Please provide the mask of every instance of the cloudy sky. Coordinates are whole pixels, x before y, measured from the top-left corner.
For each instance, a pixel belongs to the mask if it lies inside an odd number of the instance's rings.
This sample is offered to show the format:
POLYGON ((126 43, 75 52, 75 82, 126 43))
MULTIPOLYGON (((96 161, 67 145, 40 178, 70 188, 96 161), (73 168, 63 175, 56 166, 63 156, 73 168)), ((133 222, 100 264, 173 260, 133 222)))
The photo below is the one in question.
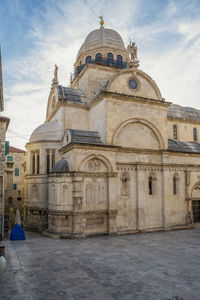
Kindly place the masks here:
POLYGON ((58 64, 59 70, 58 76, 60 84, 67 86, 69 82, 70 74, 73 70, 73 65, 77 53, 87 34, 100 26, 98 16, 103 14, 106 28, 111 28, 119 32, 126 46, 130 40, 135 41, 138 47, 138 57, 140 61, 140 68, 151 76, 156 81, 164 98, 168 101, 185 106, 190 106, 200 109, 200 0, 78 0, 0 0, 0 39, 2 55, 5 109, 3 113, 11 119, 7 135, 11 145, 23 148, 28 140, 31 133, 36 127, 45 121, 46 107, 54 69, 54 64, 58 64))

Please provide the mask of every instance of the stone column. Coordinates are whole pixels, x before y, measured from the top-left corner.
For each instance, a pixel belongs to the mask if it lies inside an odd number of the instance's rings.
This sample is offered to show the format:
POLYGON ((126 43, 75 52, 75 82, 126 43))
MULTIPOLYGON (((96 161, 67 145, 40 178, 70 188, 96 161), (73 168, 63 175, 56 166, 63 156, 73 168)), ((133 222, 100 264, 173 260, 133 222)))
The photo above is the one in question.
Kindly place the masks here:
POLYGON ((112 235, 117 233, 116 214, 117 216, 116 203, 117 199, 116 199, 114 191, 116 190, 116 186, 117 176, 113 177, 114 176, 109 176, 109 173, 107 176, 107 191, 108 189, 107 196, 107 201, 108 219, 108 233, 112 235))
POLYGON ((190 177, 190 171, 186 169, 185 172, 185 192, 186 208, 186 225, 188 225, 192 223, 193 221, 192 203, 192 201, 189 194, 190 177))
POLYGON ((73 174, 72 181, 72 201, 73 205, 72 218, 72 236, 81 236, 84 234, 83 229, 83 222, 82 203, 83 198, 82 185, 82 178, 77 176, 73 174))

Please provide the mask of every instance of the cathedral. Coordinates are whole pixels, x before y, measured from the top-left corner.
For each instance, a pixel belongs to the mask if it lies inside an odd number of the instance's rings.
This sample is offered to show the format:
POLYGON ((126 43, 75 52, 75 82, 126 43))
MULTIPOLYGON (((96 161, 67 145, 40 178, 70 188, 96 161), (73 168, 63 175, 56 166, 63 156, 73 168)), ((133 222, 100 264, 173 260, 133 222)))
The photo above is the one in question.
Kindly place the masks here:
POLYGON ((115 30, 104 28, 104 22, 101 18, 100 28, 89 33, 79 50, 75 62, 70 87, 61 86, 58 81, 58 67, 56 66, 47 105, 45 122, 35 129, 26 145, 27 153, 26 188, 26 228, 37 230, 48 236, 56 236, 62 238, 73 237, 85 237, 90 235, 107 234, 111 235, 176 229, 193 227, 193 223, 200 221, 200 110, 173 104, 164 100, 156 83, 150 76, 140 69, 136 45, 133 41, 126 48, 121 37, 115 30))

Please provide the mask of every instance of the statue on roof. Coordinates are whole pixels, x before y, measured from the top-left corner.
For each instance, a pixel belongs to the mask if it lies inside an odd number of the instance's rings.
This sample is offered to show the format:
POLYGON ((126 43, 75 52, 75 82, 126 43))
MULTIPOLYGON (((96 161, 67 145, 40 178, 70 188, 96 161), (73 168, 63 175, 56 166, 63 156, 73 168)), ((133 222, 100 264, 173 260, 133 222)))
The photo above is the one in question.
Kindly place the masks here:
POLYGON ((133 42, 129 44, 127 48, 128 54, 130 58, 131 61, 137 60, 137 47, 135 43, 136 42, 133 42))
POLYGON ((54 85, 55 84, 58 84, 58 67, 59 66, 55 65, 54 73, 54 77, 52 81, 54 85))

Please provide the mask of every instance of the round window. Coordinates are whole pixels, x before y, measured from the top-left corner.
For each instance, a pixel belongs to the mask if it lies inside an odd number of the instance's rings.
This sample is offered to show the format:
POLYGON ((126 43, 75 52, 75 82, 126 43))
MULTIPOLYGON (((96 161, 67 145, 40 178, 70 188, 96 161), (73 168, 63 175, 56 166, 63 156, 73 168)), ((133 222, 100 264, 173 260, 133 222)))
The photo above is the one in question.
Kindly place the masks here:
POLYGON ((138 87, 138 83, 136 79, 130 79, 128 83, 130 88, 133 90, 136 90, 138 87))

